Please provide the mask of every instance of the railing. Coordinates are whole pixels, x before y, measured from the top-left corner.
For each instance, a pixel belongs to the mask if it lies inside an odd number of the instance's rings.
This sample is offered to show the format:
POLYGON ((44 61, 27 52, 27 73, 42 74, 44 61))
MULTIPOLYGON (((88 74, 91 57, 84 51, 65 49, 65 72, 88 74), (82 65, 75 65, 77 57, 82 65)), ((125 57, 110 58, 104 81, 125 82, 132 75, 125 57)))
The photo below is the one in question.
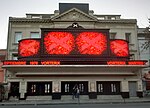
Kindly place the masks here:
POLYGON ((146 90, 145 92, 144 90, 144 96, 150 96, 150 90, 146 90))

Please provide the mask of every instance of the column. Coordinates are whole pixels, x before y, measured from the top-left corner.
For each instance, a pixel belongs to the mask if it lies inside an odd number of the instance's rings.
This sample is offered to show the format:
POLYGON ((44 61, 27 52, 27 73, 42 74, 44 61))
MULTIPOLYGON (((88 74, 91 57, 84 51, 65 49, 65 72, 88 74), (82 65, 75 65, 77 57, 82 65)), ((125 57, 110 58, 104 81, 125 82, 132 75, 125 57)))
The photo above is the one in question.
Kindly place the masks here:
POLYGON ((10 89, 11 83, 9 81, 6 89, 6 97, 5 98, 9 100, 9 99, 11 95, 11 87, 10 89))
POLYGON ((142 84, 142 80, 138 80, 137 83, 137 96, 139 97, 143 97, 143 91, 142 84))
POLYGON ((61 99, 61 81, 53 81, 52 84, 52 99, 61 99))
POLYGON ((96 85, 96 81, 89 81, 88 85, 89 95, 89 99, 97 99, 96 85))
POLYGON ((25 81, 20 81, 19 89, 20 97, 19 99, 21 100, 25 100, 26 98, 25 94, 27 93, 27 82, 25 81))
POLYGON ((123 98, 129 98, 129 88, 128 81, 127 80, 123 80, 122 82, 121 80, 121 94, 123 98))

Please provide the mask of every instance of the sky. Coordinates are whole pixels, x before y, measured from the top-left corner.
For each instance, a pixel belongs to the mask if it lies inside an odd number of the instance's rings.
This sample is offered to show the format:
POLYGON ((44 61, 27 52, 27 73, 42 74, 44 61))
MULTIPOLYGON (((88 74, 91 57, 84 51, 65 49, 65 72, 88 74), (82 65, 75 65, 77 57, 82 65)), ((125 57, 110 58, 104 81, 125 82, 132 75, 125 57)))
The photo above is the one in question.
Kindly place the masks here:
POLYGON ((59 3, 89 3, 89 9, 94 11, 94 14, 114 14, 121 15, 121 18, 126 19, 137 19, 137 23, 140 28, 148 27, 149 23, 148 18, 150 18, 150 0, 0 0, 0 49, 6 49, 7 47, 7 41, 8 27, 8 23, 9 17, 26 17, 26 13, 48 14, 53 14, 55 10, 58 10, 59 8, 59 3))

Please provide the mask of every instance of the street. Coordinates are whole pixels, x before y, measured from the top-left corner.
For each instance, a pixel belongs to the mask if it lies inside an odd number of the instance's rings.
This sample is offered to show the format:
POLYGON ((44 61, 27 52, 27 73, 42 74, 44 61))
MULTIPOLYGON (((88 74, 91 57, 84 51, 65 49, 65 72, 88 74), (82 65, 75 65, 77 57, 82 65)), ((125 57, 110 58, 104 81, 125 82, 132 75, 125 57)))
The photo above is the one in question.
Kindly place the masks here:
POLYGON ((124 104, 65 104, 51 105, 22 105, 10 106, 12 105, 8 106, 10 105, 6 106, 0 106, 0 108, 149 108, 150 104, 150 103, 128 103, 124 104))

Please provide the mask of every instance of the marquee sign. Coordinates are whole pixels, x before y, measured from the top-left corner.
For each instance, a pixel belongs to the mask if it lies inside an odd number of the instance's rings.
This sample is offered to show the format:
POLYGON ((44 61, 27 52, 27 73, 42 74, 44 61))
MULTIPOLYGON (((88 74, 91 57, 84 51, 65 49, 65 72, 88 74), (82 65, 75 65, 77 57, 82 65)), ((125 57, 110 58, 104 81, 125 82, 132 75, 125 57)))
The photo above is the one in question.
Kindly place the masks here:
POLYGON ((124 40, 120 39, 116 39, 112 40, 109 39, 109 30, 107 29, 87 29, 79 28, 81 29, 74 28, 60 29, 53 28, 49 29, 43 28, 41 30, 41 38, 37 39, 31 39, 33 38, 27 39, 23 39, 19 41, 18 52, 18 59, 21 60, 31 60, 29 59, 35 60, 39 59, 40 60, 46 60, 44 59, 52 60, 54 59, 59 61, 66 60, 80 61, 85 60, 89 60, 89 61, 98 59, 99 61, 116 59, 118 60, 122 59, 123 60, 129 60, 129 51, 128 42, 124 40))
POLYGON ((141 65, 146 65, 146 62, 148 61, 140 60, 124 61, 75 61, 77 62, 73 61, 59 61, 55 60, 51 61, 52 60, 39 61, 33 60, 35 61, 31 61, 15 60, 7 60, 3 62, 3 65, 139 65, 143 66, 141 65))

